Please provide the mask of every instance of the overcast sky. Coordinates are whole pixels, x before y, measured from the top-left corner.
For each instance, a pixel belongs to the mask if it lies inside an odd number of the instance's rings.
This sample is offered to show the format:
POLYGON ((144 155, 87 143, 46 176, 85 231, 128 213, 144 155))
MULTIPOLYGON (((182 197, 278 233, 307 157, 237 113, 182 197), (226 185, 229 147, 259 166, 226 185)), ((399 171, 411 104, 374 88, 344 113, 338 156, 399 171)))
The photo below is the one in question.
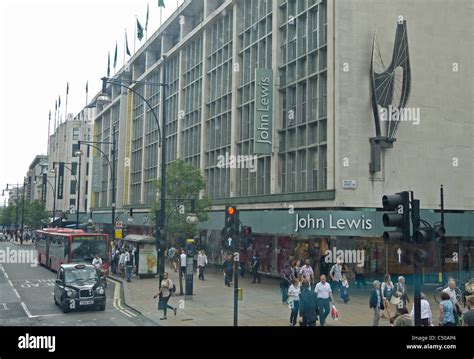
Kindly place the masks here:
MULTIPOLYGON (((126 1, 108 0, 63 0, 59 1, 23 0, 0 0, 0 189, 4 189, 7 183, 21 183, 35 155, 47 153, 48 121, 49 111, 52 111, 51 132, 54 121, 55 103, 61 95, 61 105, 60 112, 65 118, 66 102, 66 86, 69 81, 69 91, 67 112, 76 115, 85 106, 86 96, 85 92, 86 82, 89 81, 89 100, 100 90, 102 76, 106 75, 108 50, 111 54, 111 73, 116 40, 118 44, 118 58, 117 71, 123 64, 125 28, 127 30, 129 47, 133 56, 135 31, 135 14, 144 27, 148 2, 150 11, 148 27, 148 38, 159 27, 160 13, 157 0, 130 0, 126 1)), ((178 1, 174 0, 165 0, 166 7, 163 11, 163 22, 176 10, 178 1)), ((144 43, 145 39, 140 43, 136 38, 136 51, 144 43)), ((0 197, 0 205, 3 205, 4 197, 0 197)))

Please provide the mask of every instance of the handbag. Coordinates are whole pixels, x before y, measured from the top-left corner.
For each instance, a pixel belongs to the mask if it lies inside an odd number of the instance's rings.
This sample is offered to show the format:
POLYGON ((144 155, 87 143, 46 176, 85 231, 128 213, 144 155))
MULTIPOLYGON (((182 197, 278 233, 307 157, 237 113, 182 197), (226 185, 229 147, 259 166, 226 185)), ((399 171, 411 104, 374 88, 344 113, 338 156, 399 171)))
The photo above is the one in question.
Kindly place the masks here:
POLYGON ((394 305, 398 305, 400 301, 400 298, 395 296, 392 296, 390 300, 390 303, 394 305))

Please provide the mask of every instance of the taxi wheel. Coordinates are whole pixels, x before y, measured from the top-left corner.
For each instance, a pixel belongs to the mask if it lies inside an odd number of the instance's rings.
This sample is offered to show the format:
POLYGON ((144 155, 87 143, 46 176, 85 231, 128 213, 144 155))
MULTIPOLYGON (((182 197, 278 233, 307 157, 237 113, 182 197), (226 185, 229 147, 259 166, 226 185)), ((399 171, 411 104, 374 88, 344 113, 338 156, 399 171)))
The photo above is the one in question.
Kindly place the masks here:
POLYGON ((56 299, 55 295, 53 295, 54 303, 57 307, 59 304, 56 299))
POLYGON ((64 314, 65 313, 69 313, 70 311, 69 304, 67 300, 65 299, 67 298, 63 298, 61 302, 61 308, 64 314))

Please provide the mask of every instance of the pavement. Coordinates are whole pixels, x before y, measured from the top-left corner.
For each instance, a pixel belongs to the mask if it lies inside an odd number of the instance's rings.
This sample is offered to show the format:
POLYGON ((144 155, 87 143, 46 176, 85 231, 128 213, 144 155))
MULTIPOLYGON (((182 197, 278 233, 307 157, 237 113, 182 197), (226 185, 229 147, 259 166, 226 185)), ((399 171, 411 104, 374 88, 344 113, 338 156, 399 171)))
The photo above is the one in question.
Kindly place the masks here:
MULTIPOLYGON (((195 272, 194 281, 193 296, 180 296, 179 276, 172 269, 166 268, 178 292, 170 298, 169 305, 179 308, 176 316, 168 309, 167 320, 160 320, 163 312, 157 310, 157 300, 152 298, 158 290, 158 278, 140 279, 134 276, 130 283, 123 281, 124 291, 124 299, 127 305, 133 308, 149 319, 161 326, 233 326, 233 286, 229 288, 225 286, 222 272, 215 267, 207 267, 205 275, 205 281, 200 281, 195 272)), ((262 283, 252 284, 250 275, 239 279, 239 287, 243 289, 243 300, 238 302, 238 326, 289 326, 289 320, 290 310, 287 304, 282 304, 278 279, 262 276, 262 283)), ((350 301, 346 304, 335 294, 335 305, 339 314, 339 320, 334 320, 329 316, 327 320, 327 326, 370 326, 372 322, 373 312, 368 305, 370 287, 368 284, 365 289, 349 288, 350 301)), ((437 324, 437 312, 434 300, 429 298, 432 303, 431 307, 437 324)), ((389 321, 385 319, 380 319, 380 326, 389 326, 389 321)))

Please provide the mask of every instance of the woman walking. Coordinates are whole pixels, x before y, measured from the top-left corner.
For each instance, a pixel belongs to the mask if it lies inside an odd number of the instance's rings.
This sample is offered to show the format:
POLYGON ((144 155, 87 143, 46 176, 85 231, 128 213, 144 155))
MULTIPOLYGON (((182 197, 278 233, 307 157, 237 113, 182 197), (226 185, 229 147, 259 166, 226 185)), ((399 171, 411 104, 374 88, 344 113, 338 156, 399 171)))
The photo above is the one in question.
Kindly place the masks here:
POLYGON ((370 293, 369 308, 373 309, 374 313, 373 322, 372 321, 372 326, 377 326, 379 325, 380 315, 380 310, 384 311, 384 306, 382 298, 382 292, 380 287, 380 283, 377 279, 373 283, 373 288, 370 293))
POLYGON ((158 308, 159 310, 163 310, 164 316, 159 320, 167 320, 167 310, 168 308, 173 310, 175 316, 177 313, 177 308, 174 308, 168 304, 168 302, 174 290, 174 286, 166 271, 163 276, 163 279, 161 283, 161 289, 153 298, 159 297, 159 301, 158 308))
POLYGON ((289 306, 291 311, 290 316, 290 325, 292 326, 296 326, 299 310, 299 295, 301 291, 300 281, 296 278, 292 278, 292 283, 290 286, 288 290, 288 298, 289 306))
MULTIPOLYGON (((391 278, 390 274, 386 274, 384 278, 384 281, 381 286, 382 297, 384 306, 387 313, 387 319, 389 319, 392 317, 391 312, 391 300, 393 295, 394 285, 392 281, 391 282, 391 278)), ((381 318, 385 318, 385 314, 382 314, 381 318)))

